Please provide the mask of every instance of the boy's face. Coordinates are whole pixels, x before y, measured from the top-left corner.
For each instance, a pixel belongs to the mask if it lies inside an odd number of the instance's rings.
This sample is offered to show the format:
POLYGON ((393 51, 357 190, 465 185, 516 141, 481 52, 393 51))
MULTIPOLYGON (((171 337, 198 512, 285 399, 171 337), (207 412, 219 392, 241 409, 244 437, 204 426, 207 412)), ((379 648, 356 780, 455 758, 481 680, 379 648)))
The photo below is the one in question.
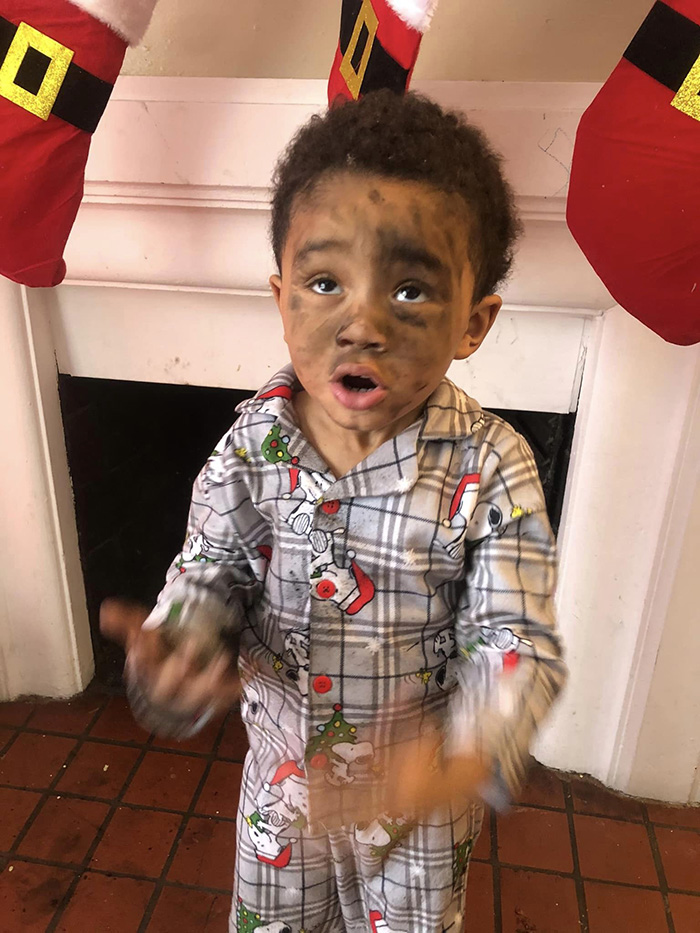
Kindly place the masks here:
POLYGON ((285 337, 297 376, 310 397, 338 427, 359 432, 384 431, 416 414, 438 385, 453 359, 469 357, 480 345, 500 308, 501 299, 492 295, 473 305, 474 274, 469 258, 467 209, 458 196, 449 196, 425 184, 349 173, 330 176, 295 206, 282 256, 281 275, 270 280, 283 321, 285 337))

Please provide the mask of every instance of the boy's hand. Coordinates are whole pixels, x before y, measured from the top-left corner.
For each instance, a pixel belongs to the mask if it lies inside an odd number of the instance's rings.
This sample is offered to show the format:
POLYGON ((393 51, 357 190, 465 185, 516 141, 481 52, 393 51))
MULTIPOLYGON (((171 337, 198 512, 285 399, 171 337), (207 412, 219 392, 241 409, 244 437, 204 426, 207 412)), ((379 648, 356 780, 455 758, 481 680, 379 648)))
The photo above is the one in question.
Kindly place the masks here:
POLYGON ((143 605, 119 600, 110 599, 103 602, 100 612, 100 628, 104 636, 121 644, 127 653, 126 675, 136 679, 150 702, 181 715, 194 715, 207 709, 222 712, 228 710, 241 694, 240 682, 230 653, 224 649, 203 668, 197 663, 198 647, 195 639, 186 639, 173 650, 169 648, 159 629, 143 630, 142 625, 150 611, 143 605))
POLYGON ((468 799, 476 800, 480 799, 480 791, 489 781, 491 772, 488 764, 472 754, 464 754, 451 757, 439 765, 433 765, 435 747, 420 741, 415 741, 401 748, 397 753, 390 769, 389 784, 392 807, 401 812, 409 812, 425 816, 435 809, 468 799))

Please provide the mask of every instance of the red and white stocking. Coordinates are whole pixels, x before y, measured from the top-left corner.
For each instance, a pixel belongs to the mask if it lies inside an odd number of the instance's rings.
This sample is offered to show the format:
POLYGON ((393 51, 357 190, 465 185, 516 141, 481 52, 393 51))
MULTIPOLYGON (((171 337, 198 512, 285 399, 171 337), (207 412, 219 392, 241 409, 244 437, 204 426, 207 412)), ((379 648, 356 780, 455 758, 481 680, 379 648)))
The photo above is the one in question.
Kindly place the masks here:
POLYGON ((65 278, 64 248, 82 198, 84 173, 91 139, 108 101, 128 45, 138 42, 146 29, 156 0, 3 0, 0 12, 0 274, 30 286, 54 286, 65 278))
POLYGON ((626 52, 580 121, 574 151, 567 210, 568 225, 586 256, 618 304, 672 344, 691 344, 700 341, 700 90, 700 0, 669 0, 655 3, 626 52))
POLYGON ((355 99, 373 90, 388 88, 402 94, 407 89, 416 61, 422 37, 430 22, 438 0, 343 0, 342 6, 339 43, 329 80, 328 91, 329 104, 333 105, 338 98, 355 99))

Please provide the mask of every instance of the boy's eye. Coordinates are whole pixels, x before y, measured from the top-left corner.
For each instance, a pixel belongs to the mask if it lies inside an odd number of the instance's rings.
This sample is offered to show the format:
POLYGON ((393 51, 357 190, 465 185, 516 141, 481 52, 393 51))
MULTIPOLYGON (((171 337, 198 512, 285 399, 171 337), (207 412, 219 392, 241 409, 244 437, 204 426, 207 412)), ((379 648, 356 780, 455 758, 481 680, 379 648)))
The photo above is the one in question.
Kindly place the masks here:
POLYGON ((313 281, 310 286, 312 291, 316 292, 318 294, 327 295, 340 294, 340 287, 336 281, 328 277, 323 277, 313 281))
POLYGON ((405 303, 421 303, 427 301, 428 297, 425 291, 419 286, 415 284, 408 284, 400 287, 395 294, 396 300, 405 303))

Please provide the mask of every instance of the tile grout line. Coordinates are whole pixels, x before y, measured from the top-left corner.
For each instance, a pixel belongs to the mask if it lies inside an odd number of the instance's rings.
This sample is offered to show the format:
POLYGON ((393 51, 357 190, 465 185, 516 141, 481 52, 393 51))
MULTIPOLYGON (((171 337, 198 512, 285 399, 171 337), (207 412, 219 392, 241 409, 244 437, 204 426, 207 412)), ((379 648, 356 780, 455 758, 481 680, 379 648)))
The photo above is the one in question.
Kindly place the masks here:
MULTIPOLYGON (((152 876, 142 875, 110 869, 104 869, 84 866, 77 863, 63 862, 57 862, 27 855, 19 855, 11 860, 13 864, 23 863, 48 867, 76 873, 81 876, 89 874, 107 877, 113 877, 147 883, 154 885, 160 881, 152 876)), ((172 881, 166 879, 161 887, 182 888, 206 892, 219 896, 231 896, 231 888, 221 889, 188 882, 172 881)))
MULTIPOLYGON (((0 760, 8 752, 16 740, 20 733, 20 729, 15 727, 14 732, 6 741, 0 750, 0 760)), ((10 728, 8 727, 2 727, 5 728, 10 728)))
POLYGON ((573 796, 570 783, 563 780, 561 780, 566 806, 565 810, 568 824, 573 863, 573 877, 575 885, 579 915, 579 924, 581 933, 589 933, 589 923, 585 893, 585 888, 580 868, 580 863, 575 829, 573 796))
MULTIPOLYGON (((41 810, 56 788, 63 775, 76 756, 83 743, 81 734, 70 736, 76 744, 63 761, 56 774, 46 787, 36 789, 40 795, 39 800, 18 834, 8 852, 9 860, 17 854, 17 850, 28 834, 41 810)), ((83 734, 95 723, 103 711, 104 706, 100 705, 85 728, 83 734)), ((31 791, 35 788, 18 788, 31 791)), ((42 735, 49 735, 49 733, 38 732, 42 735)))
POLYGON ((648 816, 646 806, 643 806, 643 810, 645 819, 645 825, 654 862, 657 874, 667 920, 668 928, 669 933, 675 933, 675 925, 670 905, 668 885, 662 859, 653 825, 648 816))
MULTIPOLYGON (((84 868, 78 863, 63 862, 22 854, 18 854, 12 857, 11 862, 34 864, 77 872, 119 877, 154 884, 157 880, 152 876, 135 874, 112 869, 104 869, 93 867, 84 868)), ((187 882, 165 879, 162 886, 200 890, 219 895, 231 895, 231 889, 221 889, 187 882)), ((660 892, 660 887, 629 884, 598 878, 583 876, 584 881, 637 891, 660 892)), ((518 871, 526 871, 533 874, 540 874, 572 880, 574 876, 555 872, 551 870, 539 869, 529 866, 512 863, 504 863, 500 867, 518 871)), ((693 898, 700 898, 700 892, 682 889, 670 888, 669 893, 680 894, 693 898)), ((473 860, 478 864, 492 865, 491 861, 483 860, 473 860)), ((8 858, 7 854, 0 854, 0 858, 8 858)))
POLYGON ((0 759, 7 753, 17 740, 21 732, 25 730, 27 724, 34 713, 35 709, 34 706, 26 715, 22 723, 16 723, 12 724, 0 721, 0 726, 9 729, 14 730, 14 734, 8 739, 4 745, 0 754, 0 759))
POLYGON ((204 769, 198 785, 193 794, 187 811, 182 814, 180 826, 174 837, 169 853, 165 861, 159 877, 156 881, 154 890, 144 911, 137 933, 145 933, 149 925, 166 882, 167 875, 171 868, 181 841, 191 818, 195 815, 195 805, 198 800, 207 781, 213 765, 217 760, 217 751, 224 734, 230 713, 223 719, 209 754, 209 759, 204 769))
POLYGON ((14 735, 9 738, 3 747, 2 752, 0 755, 0 761, 8 753, 17 741, 21 733, 21 730, 16 730, 14 735))
MULTIPOLYGON (((119 806, 123 795, 133 779, 148 751, 147 747, 143 747, 138 757, 123 783, 120 791, 109 804, 109 810, 89 849, 83 861, 81 869, 76 875, 46 928, 45 933, 53 933, 69 905, 82 878, 88 870, 88 866, 119 806)), ((95 723, 91 723, 88 728, 92 728, 95 723)))
MULTIPOLYGON (((65 862, 58 860, 47 859, 22 853, 11 854, 6 852, 0 852, 0 859, 25 862, 76 871, 82 867, 77 863, 65 862)), ((515 863, 504 862, 497 865, 500 868, 537 874, 568 880, 575 880, 573 874, 515 863)), ((638 891, 660 892, 659 886, 630 883, 592 876, 582 875, 582 881, 638 891)), ((134 874, 113 869, 103 869, 91 867, 84 868, 86 872, 124 877, 154 883, 154 876, 134 874)), ((700 892, 678 888, 669 888, 669 893, 685 895, 694 898, 700 898, 700 892)), ((235 823, 232 819, 226 820, 220 817, 194 812, 193 818, 212 819, 217 821, 235 823)), ((172 886, 188 886, 198 888, 203 886, 176 881, 166 880, 164 884, 172 886)), ((494 866, 494 861, 489 859, 471 859, 472 863, 494 866)), ((155 811, 177 816, 184 817, 184 811, 155 811)), ((210 889, 221 894, 223 889, 210 889)), ((111 803, 103 800, 95 802, 104 803, 111 803)), ((121 802, 120 807, 128 806, 121 802)), ((227 890, 222 893, 231 893, 227 890)))
MULTIPOLYGON (((85 744, 104 744, 117 747, 141 749, 145 747, 150 751, 196 758, 209 759, 212 753, 158 745, 156 735, 149 735, 142 741, 113 739, 106 736, 63 731, 52 729, 41 729, 30 726, 5 724, 0 721, 0 726, 23 733, 82 740, 85 744)), ((617 815, 602 811, 577 809, 574 803, 574 812, 579 816, 595 818, 640 825, 646 822, 642 815, 636 818, 617 815)), ((518 801, 516 806, 528 809, 539 809, 550 812, 565 812, 567 806, 557 806, 538 802, 518 801)), ((700 826, 693 826, 678 822, 670 823, 649 819, 654 825, 665 828, 680 829, 700 833, 700 826)), ((653 805, 674 810, 690 810, 693 814, 700 813, 700 806, 678 806, 660 801, 653 801, 653 805)), ((217 760, 241 764, 242 760, 227 756, 218 755, 217 760)), ((646 798, 640 798, 637 802, 643 807, 646 803, 646 798)), ((16 740, 16 735, 8 739, 8 745, 16 740)), ((94 726, 94 720, 86 728, 94 726)), ((17 786, 1 784, 0 786, 17 786)), ((114 698, 108 695, 107 700, 114 698)))
MULTIPOLYGON (((59 796, 64 798, 87 802, 103 803, 111 806, 117 798, 113 797, 99 797, 62 790, 57 786, 58 793, 50 792, 49 796, 59 796)), ((175 815, 182 815, 187 811, 153 805, 130 802, 121 800, 118 805, 122 808, 175 815)), ((230 817, 217 813, 212 813, 201 810, 195 810, 193 816, 216 819, 223 822, 236 823, 236 817, 230 817)), ((0 785, 0 789, 23 790, 41 795, 44 793, 44 789, 34 790, 14 785, 0 785)), ((240 762, 225 762, 240 764, 240 762)), ((222 759, 215 759, 216 763, 222 759)), ((473 860, 482 861, 477 859, 473 860)))
POLYGON ((496 812, 492 810, 489 815, 491 834, 491 860, 493 880, 494 933, 503 933, 501 889, 500 864, 498 858, 498 836, 497 817, 496 812))
MULTIPOLYGON (((155 736, 149 736, 143 741, 114 739, 104 736, 37 728, 18 725, 12 726, 5 727, 16 730, 16 735, 8 738, 8 747, 1 750, 5 754, 21 733, 60 737, 75 740, 80 739, 83 744, 103 744, 115 747, 139 749, 145 748, 150 751, 208 760, 210 753, 158 745, 155 736)), ((574 805, 574 813, 579 816, 641 825, 646 821, 642 816, 635 818, 620 816, 607 812, 577 809, 574 805)), ((549 812, 566 812, 566 807, 522 801, 517 801, 517 807, 542 810, 549 812)), ((700 826, 687 825, 681 822, 669 823, 652 819, 654 825, 662 828, 681 829, 700 834, 700 826)), ((232 763, 243 764, 242 760, 228 756, 217 756, 217 760, 232 763)), ((653 805, 673 809, 686 809, 666 804, 662 801, 655 801, 653 805)), ((17 785, 0 783, 0 787, 10 787, 20 789, 17 785)), ((700 812, 700 807, 688 807, 693 813, 700 812)), ((639 799, 640 806, 644 806, 644 800, 639 799)))
MULTIPOLYGON (((155 744, 155 740, 150 735, 142 741, 113 739, 105 736, 53 730, 45 730, 28 727, 16 727, 18 731, 30 734, 42 735, 73 739, 81 738, 86 744, 104 744, 115 747, 146 749, 151 751, 182 756, 206 759, 210 758, 210 753, 171 747, 155 744)), ((219 760, 228 761, 237 761, 227 756, 220 756, 219 760)))
MULTIPOLYGON (((117 797, 94 797, 89 794, 78 794, 71 791, 65 791, 57 787, 58 793, 50 792, 50 796, 65 797, 66 800, 80 800, 89 803, 104 803, 111 806, 117 797)), ((186 810, 177 810, 173 807, 160 807, 147 803, 133 803, 127 800, 120 800, 119 806, 131 810, 145 810, 155 813, 167 813, 181 816, 186 810)), ((195 810, 193 816, 210 817, 215 820, 220 820, 225 823, 236 823, 236 816, 225 816, 219 813, 208 813, 204 810, 195 810)), ((0 790, 26 790, 30 793, 43 794, 44 790, 34 790, 14 784, 0 784, 0 790)), ((241 762, 226 762, 226 764, 241 764, 241 762)), ((480 862, 484 859, 472 859, 476 862, 480 862)), ((222 761, 218 757, 215 761, 222 761)))
MULTIPOLYGON (((112 741, 97 739, 87 736, 81 747, 91 744, 106 744, 112 747, 120 747, 140 751, 144 749, 162 754, 173 754, 207 761, 210 757, 208 753, 191 752, 141 744, 112 741)), ((574 810, 576 816, 597 819, 605 819, 614 822, 642 826, 646 824, 643 819, 628 819, 624 817, 617 817, 603 813, 590 813, 574 810)), ((656 821, 651 821, 655 828, 678 830, 700 835, 700 827, 691 826, 681 823, 667 823, 656 821)), ((61 790, 56 788, 67 798, 102 801, 110 802, 113 798, 103 797, 92 794, 61 790)), ((178 813, 182 811, 152 805, 138 804, 125 802, 124 806, 139 809, 153 810, 161 812, 178 813)), ((521 803, 517 802, 518 808, 539 809, 554 813, 566 813, 565 808, 521 803)), ((0 789, 24 790, 42 793, 44 788, 35 789, 20 785, 0 781, 0 789)), ((245 759, 239 758, 216 756, 216 760, 225 763, 243 765, 245 759)), ((83 737, 75 734, 43 733, 36 734, 49 735, 77 740, 83 737)), ((218 819, 228 819, 235 821, 234 817, 229 818, 213 814, 208 814, 200 812, 194 815, 214 816, 218 819)), ((488 861, 474 857, 474 861, 488 861)))

